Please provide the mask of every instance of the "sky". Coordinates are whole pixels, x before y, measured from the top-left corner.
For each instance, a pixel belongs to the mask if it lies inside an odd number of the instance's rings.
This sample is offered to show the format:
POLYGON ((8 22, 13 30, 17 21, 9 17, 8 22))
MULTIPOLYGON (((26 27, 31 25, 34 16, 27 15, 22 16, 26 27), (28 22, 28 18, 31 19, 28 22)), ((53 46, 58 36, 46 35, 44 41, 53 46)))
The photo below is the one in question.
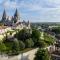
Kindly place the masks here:
POLYGON ((9 16, 13 16, 15 12, 16 7, 17 8, 20 15, 21 20, 29 21, 28 20, 31 22, 60 22, 60 0, 0 0, 0 17, 1 17, 4 10, 5 9, 8 17, 9 16))

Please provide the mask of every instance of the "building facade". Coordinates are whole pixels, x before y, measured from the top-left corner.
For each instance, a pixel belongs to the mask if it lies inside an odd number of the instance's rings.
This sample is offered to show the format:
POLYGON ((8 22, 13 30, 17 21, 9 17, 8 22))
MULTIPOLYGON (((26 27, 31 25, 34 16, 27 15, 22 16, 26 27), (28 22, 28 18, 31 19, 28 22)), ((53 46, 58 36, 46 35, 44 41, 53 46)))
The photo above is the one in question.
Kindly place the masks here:
POLYGON ((17 30, 20 26, 21 29, 24 28, 30 29, 30 22, 29 21, 27 22, 23 21, 22 23, 20 20, 20 16, 17 9, 16 10, 14 14, 15 15, 10 17, 8 16, 7 15, 5 9, 2 16, 1 23, 5 24, 3 25, 6 26, 11 26, 16 29, 17 27, 17 30))

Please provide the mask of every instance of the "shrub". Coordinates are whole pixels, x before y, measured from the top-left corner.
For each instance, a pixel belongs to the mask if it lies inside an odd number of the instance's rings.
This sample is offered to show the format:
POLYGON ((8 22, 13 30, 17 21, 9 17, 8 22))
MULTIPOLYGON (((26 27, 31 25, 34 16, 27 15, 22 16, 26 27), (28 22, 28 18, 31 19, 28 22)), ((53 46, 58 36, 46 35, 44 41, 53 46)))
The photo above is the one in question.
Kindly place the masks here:
POLYGON ((35 56, 34 60, 51 60, 50 54, 48 53, 47 49, 39 49, 35 55, 35 56))
POLYGON ((23 41, 19 41, 19 45, 21 51, 22 50, 25 48, 25 45, 23 41))
POLYGON ((15 54, 19 54, 19 42, 16 38, 13 42, 13 44, 12 49, 15 54))
POLYGON ((26 47, 29 48, 33 47, 34 45, 34 43, 32 39, 27 39, 25 42, 26 47))
POLYGON ((0 50, 1 52, 5 52, 6 51, 6 47, 4 43, 0 42, 0 50))
POLYGON ((38 40, 37 44, 36 45, 41 48, 43 48, 47 46, 48 45, 44 42, 46 41, 40 40, 38 40))

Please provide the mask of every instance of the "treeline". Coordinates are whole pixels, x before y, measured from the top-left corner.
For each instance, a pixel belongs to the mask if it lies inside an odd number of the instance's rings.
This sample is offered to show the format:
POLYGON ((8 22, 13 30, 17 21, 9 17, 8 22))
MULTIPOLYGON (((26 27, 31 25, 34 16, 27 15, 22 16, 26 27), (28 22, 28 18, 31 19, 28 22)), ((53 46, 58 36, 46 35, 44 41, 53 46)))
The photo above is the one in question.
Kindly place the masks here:
POLYGON ((7 39, 7 37, 5 38, 4 39, 1 43, 0 41, 0 52, 3 53, 10 55, 16 55, 20 53, 21 53, 21 51, 25 50, 23 49, 32 48, 36 48, 37 47, 42 48, 47 46, 51 44, 53 44, 54 40, 51 36, 48 36, 48 34, 44 33, 44 39, 43 40, 39 37, 41 37, 41 32, 39 30, 35 29, 27 30, 28 29, 23 29, 17 32, 16 33, 14 37, 10 39, 7 39))

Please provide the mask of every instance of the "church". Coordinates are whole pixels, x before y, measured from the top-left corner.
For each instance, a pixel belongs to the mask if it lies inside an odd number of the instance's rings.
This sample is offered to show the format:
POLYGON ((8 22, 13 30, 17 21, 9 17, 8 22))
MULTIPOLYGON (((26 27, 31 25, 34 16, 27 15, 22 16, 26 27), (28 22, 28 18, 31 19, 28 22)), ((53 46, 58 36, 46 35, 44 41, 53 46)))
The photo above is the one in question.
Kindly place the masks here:
POLYGON ((4 26, 9 26, 14 28, 14 29, 18 28, 16 29, 21 28, 21 29, 25 28, 30 29, 30 22, 29 21, 27 22, 23 21, 22 23, 20 20, 20 18, 17 8, 14 14, 14 16, 9 17, 8 15, 8 18, 5 10, 6 9, 4 9, 1 21, 0 22, 3 23, 4 26))

